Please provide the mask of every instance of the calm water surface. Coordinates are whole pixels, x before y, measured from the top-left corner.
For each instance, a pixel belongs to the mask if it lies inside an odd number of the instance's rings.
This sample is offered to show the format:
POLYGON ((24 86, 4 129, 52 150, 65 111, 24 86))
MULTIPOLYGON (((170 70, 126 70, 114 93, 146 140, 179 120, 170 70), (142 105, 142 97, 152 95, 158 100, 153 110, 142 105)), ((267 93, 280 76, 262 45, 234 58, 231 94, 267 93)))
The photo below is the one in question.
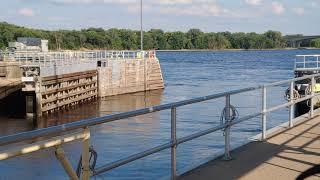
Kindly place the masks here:
MULTIPOLYGON (((88 104, 79 106, 71 110, 45 117, 41 126, 46 127, 74 121, 85 118, 89 118, 161 104, 183 100, 195 97, 247 87, 280 80, 288 79, 293 77, 293 68, 294 56, 298 54, 320 54, 320 50, 278 50, 276 51, 230 51, 208 52, 159 52, 158 56, 160 60, 165 83, 165 90, 158 90, 145 93, 139 93, 110 97, 88 104)), ((106 164, 169 141, 170 137, 170 111, 164 111, 156 113, 123 120, 91 128, 92 137, 90 142, 98 153, 98 166, 106 164)), ((39 152, 0 162, 0 179, 68 179, 59 163, 55 158, 53 150, 45 150, 39 152)), ((179 137, 210 128, 220 123, 220 114, 223 107, 224 99, 210 101, 183 107, 177 109, 177 129, 179 137)), ((170 172, 170 151, 166 150, 116 169, 95 178, 98 179, 168 179, 170 172)), ((220 131, 178 146, 178 172, 182 173, 219 155, 224 148, 222 132, 220 131)), ((258 111, 261 106, 261 92, 256 91, 230 97, 233 104, 238 110, 241 117, 258 111)), ((235 147, 247 142, 249 137, 260 133, 259 117, 232 127, 232 146, 235 147)), ((6 135, 18 132, 32 130, 32 126, 24 119, 12 118, 1 116, 0 121, 0 135, 6 135)), ((268 106, 284 103, 283 93, 288 85, 282 85, 268 90, 268 106)), ((268 115, 268 128, 273 127, 280 124, 288 119, 288 109, 283 109, 268 115)), ((80 142, 74 142, 63 147, 75 168, 81 152, 80 142)))

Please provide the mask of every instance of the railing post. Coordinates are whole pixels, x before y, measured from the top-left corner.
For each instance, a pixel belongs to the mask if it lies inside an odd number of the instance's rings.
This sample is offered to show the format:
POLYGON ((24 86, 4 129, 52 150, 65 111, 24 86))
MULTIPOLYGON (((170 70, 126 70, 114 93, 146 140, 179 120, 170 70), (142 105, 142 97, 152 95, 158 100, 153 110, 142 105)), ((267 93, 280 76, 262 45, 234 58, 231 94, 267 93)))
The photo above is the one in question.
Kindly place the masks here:
MULTIPOLYGON (((295 114, 294 109, 295 105, 293 104, 290 105, 289 114, 289 126, 290 128, 293 127, 293 123, 294 115, 295 114)), ((293 94, 294 90, 294 81, 291 81, 290 84, 290 102, 293 103, 294 97, 294 92, 293 94)))
POLYGON ((171 147, 171 180, 175 180, 177 176, 176 171, 177 173, 176 166, 176 150, 177 146, 176 135, 176 107, 172 107, 174 108, 171 108, 171 142, 174 144, 171 147))
POLYGON ((62 150, 61 146, 57 146, 55 152, 56 157, 60 162, 66 172, 71 180, 78 180, 79 178, 77 176, 76 172, 74 171, 70 162, 66 156, 63 149, 62 150))
POLYGON ((90 159, 89 155, 90 139, 90 131, 88 127, 86 127, 83 132, 84 133, 84 137, 82 143, 82 169, 83 167, 82 175, 82 179, 85 180, 89 180, 90 178, 89 157, 90 159))
POLYGON ((262 135, 261 139, 262 141, 266 139, 266 126, 267 112, 266 114, 267 106, 267 88, 264 86, 263 85, 262 92, 262 135))
POLYGON ((229 94, 227 95, 226 96, 226 100, 225 105, 226 110, 225 119, 227 126, 225 129, 224 133, 225 137, 225 149, 224 160, 231 160, 230 149, 231 149, 230 146, 230 128, 229 124, 231 119, 230 110, 231 105, 230 104, 230 94, 229 94))
POLYGON ((312 98, 310 100, 310 118, 313 118, 314 116, 314 99, 313 97, 315 93, 314 94, 315 88, 315 79, 314 75, 311 79, 311 94, 312 98))

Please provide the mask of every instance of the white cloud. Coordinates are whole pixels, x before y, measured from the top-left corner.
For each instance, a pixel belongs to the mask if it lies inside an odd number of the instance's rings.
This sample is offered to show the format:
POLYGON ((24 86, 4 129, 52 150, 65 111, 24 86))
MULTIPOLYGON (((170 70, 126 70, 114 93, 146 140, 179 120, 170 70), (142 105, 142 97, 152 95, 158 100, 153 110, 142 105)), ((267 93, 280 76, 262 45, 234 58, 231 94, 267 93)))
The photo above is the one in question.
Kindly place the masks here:
POLYGON ((160 13, 168 13, 180 15, 200 16, 226 16, 229 11, 230 13, 230 11, 220 6, 216 3, 211 1, 212 2, 202 0, 198 0, 197 3, 192 3, 191 5, 185 6, 169 6, 160 8, 160 13))
MULTIPOLYGON (((234 10, 228 9, 224 7, 220 6, 217 0, 143 0, 143 4, 144 12, 166 14, 196 16, 203 16, 208 17, 212 16, 221 17, 241 17, 246 16, 240 9, 234 10)), ((71 5, 76 4, 103 4, 116 5, 120 5, 124 8, 126 8, 128 12, 132 13, 136 13, 140 11, 140 0, 48 0, 52 3, 59 4, 67 4, 71 5)), ((259 4, 264 0, 245 0, 254 4, 259 4)))
MULTIPOLYGON (((204 16, 218 16, 225 15, 230 12, 233 12, 219 6, 216 2, 216 0, 143 0, 143 7, 145 12, 162 13, 160 14, 168 13, 181 15, 204 16)), ((127 12, 135 13, 140 11, 140 0, 48 0, 51 2, 57 4, 71 4, 69 5, 76 4, 106 4, 121 5, 129 11, 127 12)))
POLYGON ((272 2, 271 6, 272 4, 272 12, 275 14, 280 15, 284 13, 285 12, 285 8, 282 3, 275 1, 276 2, 272 2))
POLYGON ((293 8, 292 10, 295 14, 300 15, 306 14, 305 13, 305 9, 301 7, 297 7, 299 8, 293 8))
POLYGON ((314 1, 313 1, 310 3, 311 7, 317 8, 319 6, 318 2, 314 1))
MULTIPOLYGON (((140 13, 140 4, 131 4, 128 6, 127 7, 128 12, 133 13, 140 13)), ((153 8, 152 6, 148 4, 144 4, 143 7, 143 12, 150 12, 154 9, 151 8, 153 8)))
POLYGON ((250 5, 256 5, 254 6, 259 5, 262 3, 262 0, 245 0, 245 4, 246 3, 250 5))
POLYGON ((152 7, 153 9, 157 8, 159 13, 166 14, 186 15, 190 16, 217 17, 243 17, 243 13, 238 11, 238 10, 235 11, 221 6, 216 0, 161 0, 163 1, 150 0, 150 3, 157 4, 161 5, 160 6, 152 7))
MULTIPOLYGON (((102 3, 117 4, 137 4, 140 2, 136 0, 101 0, 104 2, 102 3)), ((98 1, 100 0, 96 0, 98 1)))
POLYGON ((55 22, 59 22, 72 21, 72 18, 57 16, 53 16, 46 18, 49 20, 47 21, 55 22))
POLYGON ((61 4, 68 4, 83 3, 91 3, 95 1, 96 0, 51 0, 51 2, 61 4))
POLYGON ((153 2, 156 4, 165 5, 176 5, 181 4, 179 5, 184 4, 190 4, 194 1, 192 0, 159 0, 161 1, 157 1, 153 2))
POLYGON ((22 8, 18 10, 18 13, 21 15, 31 17, 35 15, 35 13, 32 9, 28 8, 22 8))
POLYGON ((114 4, 133 4, 139 2, 136 0, 49 0, 53 3, 60 4, 92 4, 97 3, 114 4))

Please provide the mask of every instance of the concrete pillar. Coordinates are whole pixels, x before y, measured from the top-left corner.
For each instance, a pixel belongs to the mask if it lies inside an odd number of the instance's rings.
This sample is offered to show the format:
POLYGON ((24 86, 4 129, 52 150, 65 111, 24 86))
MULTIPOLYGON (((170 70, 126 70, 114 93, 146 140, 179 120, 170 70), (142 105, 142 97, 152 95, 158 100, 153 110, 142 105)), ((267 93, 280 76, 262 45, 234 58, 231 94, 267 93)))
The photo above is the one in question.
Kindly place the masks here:
POLYGON ((295 42, 297 43, 296 47, 299 48, 301 47, 301 43, 303 42, 300 41, 295 42))
POLYGON ((36 107, 35 98, 35 94, 31 92, 27 92, 29 93, 26 93, 26 117, 27 121, 34 124, 35 126, 36 120, 36 107))
POLYGON ((42 101, 41 86, 41 80, 37 80, 35 84, 35 93, 36 109, 36 113, 37 117, 41 117, 42 115, 42 101))

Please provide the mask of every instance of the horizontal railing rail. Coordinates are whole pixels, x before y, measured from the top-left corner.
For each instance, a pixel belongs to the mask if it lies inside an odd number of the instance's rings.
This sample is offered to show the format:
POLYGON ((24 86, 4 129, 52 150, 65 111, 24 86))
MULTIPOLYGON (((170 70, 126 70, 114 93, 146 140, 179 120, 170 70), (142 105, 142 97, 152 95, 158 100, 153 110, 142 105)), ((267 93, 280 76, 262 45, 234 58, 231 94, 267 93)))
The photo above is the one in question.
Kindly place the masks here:
POLYGON ((296 56, 295 65, 295 70, 299 70, 314 69, 318 69, 320 66, 320 61, 319 63, 320 57, 319 59, 320 55, 298 55, 296 56))
MULTIPOLYGON (((171 140, 168 142, 139 153, 132 155, 128 157, 102 166, 92 170, 91 175, 95 176, 115 168, 169 148, 171 149, 171 176, 173 180, 177 177, 176 162, 176 153, 177 145, 181 144, 220 130, 224 130, 224 139, 225 143, 224 158, 229 159, 231 158, 230 151, 231 151, 230 140, 231 127, 242 122, 261 116, 261 127, 262 131, 261 140, 265 140, 267 137, 267 114, 274 111, 284 108, 289 107, 289 114, 288 127, 293 127, 294 111, 294 105, 303 101, 310 100, 310 118, 314 117, 314 97, 320 95, 314 92, 314 88, 311 88, 311 94, 310 94, 296 98, 289 98, 288 102, 270 107, 267 106, 267 89, 273 87, 285 84, 289 84, 290 93, 290 97, 294 97, 294 84, 298 81, 306 79, 310 79, 311 87, 315 87, 315 78, 320 76, 320 74, 316 74, 277 82, 259 86, 240 89, 191 99, 142 109, 99 117, 65 124, 57 126, 11 135, 0 137, 0 146, 33 140, 33 141, 41 137, 46 139, 63 134, 74 132, 76 130, 83 129, 84 133, 89 133, 89 127, 137 116, 165 110, 171 110, 171 140), (213 100, 213 99, 224 98, 225 100, 225 121, 219 125, 190 135, 178 138, 176 135, 177 131, 177 108, 182 106, 213 100), (261 110, 245 116, 232 119, 231 111, 232 107, 230 102, 233 95, 254 91, 261 90, 261 110)), ((83 143, 83 150, 82 159, 85 167, 88 167, 88 157, 89 147, 87 139, 83 143)), ((11 155, 9 153, 5 156, 0 151, 0 161, 14 156, 17 154, 11 155)), ((70 176, 74 173, 66 165, 65 169, 70 176)), ((88 177, 88 171, 83 171, 83 178, 88 177)))
POLYGON ((6 59, 24 62, 30 61, 34 63, 43 63, 61 60, 76 59, 80 61, 87 60, 94 61, 100 60, 129 59, 138 59, 147 58, 152 59, 156 58, 156 50, 140 51, 114 51, 100 50, 95 51, 61 51, 39 52, 0 52, 1 59, 6 59))

